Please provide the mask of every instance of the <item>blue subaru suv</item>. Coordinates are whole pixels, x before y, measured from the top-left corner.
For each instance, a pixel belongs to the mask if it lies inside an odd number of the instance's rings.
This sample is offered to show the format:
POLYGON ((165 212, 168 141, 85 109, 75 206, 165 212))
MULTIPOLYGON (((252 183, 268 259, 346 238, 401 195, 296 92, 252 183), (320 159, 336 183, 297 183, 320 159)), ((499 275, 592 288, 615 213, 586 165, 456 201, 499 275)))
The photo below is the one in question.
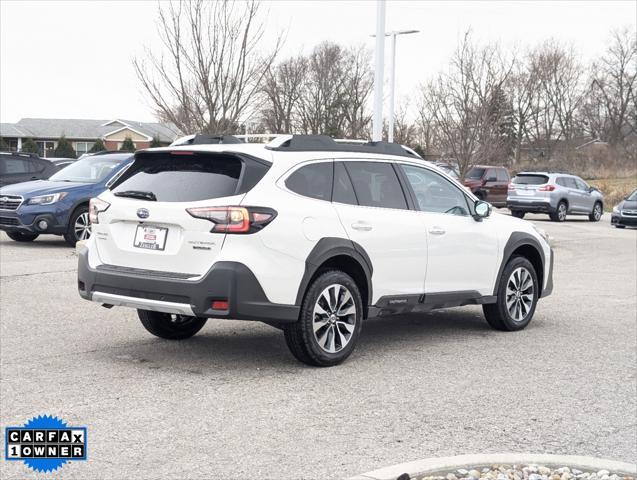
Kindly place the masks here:
POLYGON ((0 230, 4 230, 11 239, 21 242, 33 241, 41 234, 50 234, 63 235, 69 245, 74 246, 77 241, 89 238, 91 231, 88 212, 90 198, 100 195, 133 161, 133 153, 111 152, 101 152, 80 159, 51 176, 48 180, 39 180, 13 184, 0 188, 0 230))

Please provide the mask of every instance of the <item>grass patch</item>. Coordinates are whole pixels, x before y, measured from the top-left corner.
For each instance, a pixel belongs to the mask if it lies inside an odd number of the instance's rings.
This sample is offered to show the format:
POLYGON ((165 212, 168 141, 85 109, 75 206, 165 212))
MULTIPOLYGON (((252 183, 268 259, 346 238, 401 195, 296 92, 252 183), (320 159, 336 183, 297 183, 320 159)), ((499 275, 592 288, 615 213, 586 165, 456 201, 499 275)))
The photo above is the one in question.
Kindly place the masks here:
POLYGON ((637 177, 633 176, 629 177, 614 178, 588 179, 587 182, 591 185, 596 187, 604 194, 605 210, 609 211, 633 191, 637 188, 637 177))

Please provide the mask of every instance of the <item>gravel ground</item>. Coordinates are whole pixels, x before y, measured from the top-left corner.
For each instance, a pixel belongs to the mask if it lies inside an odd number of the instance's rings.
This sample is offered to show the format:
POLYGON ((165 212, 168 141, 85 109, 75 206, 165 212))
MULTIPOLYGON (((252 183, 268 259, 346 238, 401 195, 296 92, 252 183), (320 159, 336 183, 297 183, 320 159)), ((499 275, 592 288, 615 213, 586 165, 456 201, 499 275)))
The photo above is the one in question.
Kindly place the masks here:
POLYGON ((464 468, 445 474, 410 478, 406 473, 396 480, 519 480, 634 480, 633 477, 616 474, 607 470, 602 470, 595 472, 586 472, 576 469, 572 469, 567 466, 555 468, 539 465, 493 465, 490 467, 464 468))
MULTIPOLYGON (((0 233, 0 426, 17 425, 38 414, 55 414, 73 425, 88 426, 88 462, 72 462, 59 472, 66 479, 186 479, 326 479, 341 478, 416 459, 472 453, 517 452, 588 455, 630 462, 637 461, 636 361, 637 341, 637 231, 611 229, 607 216, 600 224, 578 219, 561 224, 549 223, 545 216, 529 216, 556 240, 555 293, 541 302, 528 329, 512 334, 490 330, 477 306, 367 321, 356 351, 346 363, 334 369, 305 368, 290 356, 280 331, 254 322, 210 321, 197 336, 186 342, 168 342, 150 336, 141 326, 134 311, 118 308, 108 310, 79 298, 76 289, 76 258, 61 239, 41 237, 32 244, 16 244, 0 233)), ((0 479, 37 478, 21 462, 0 462, 0 479)))

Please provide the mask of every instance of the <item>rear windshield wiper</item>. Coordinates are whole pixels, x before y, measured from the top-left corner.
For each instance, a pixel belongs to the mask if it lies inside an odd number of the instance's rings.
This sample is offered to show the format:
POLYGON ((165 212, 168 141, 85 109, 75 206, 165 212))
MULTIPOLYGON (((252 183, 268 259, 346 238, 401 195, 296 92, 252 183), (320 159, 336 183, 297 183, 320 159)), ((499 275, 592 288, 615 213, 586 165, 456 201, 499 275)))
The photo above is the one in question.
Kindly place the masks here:
POLYGON ((145 191, 128 190, 128 191, 117 192, 113 195, 120 197, 127 197, 145 200, 154 201, 158 201, 154 193, 145 191))

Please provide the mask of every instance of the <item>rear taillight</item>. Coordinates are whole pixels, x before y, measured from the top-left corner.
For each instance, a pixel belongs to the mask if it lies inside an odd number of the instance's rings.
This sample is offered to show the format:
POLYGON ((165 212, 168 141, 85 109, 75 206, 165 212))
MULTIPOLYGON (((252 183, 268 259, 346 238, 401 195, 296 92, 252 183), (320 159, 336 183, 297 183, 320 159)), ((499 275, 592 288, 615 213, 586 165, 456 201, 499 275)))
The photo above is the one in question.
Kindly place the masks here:
POLYGON ((222 206, 224 207, 197 207, 185 209, 192 217, 208 220, 215 224, 210 232, 223 233, 253 233, 260 230, 270 223, 277 215, 276 211, 268 208, 258 207, 222 206))
POLYGON ((515 185, 513 183, 509 183, 508 186, 508 190, 510 191, 515 190, 515 185))
POLYGON ((110 204, 109 203, 98 198, 91 198, 89 202, 89 219, 92 224, 99 224, 98 214, 105 211, 109 208, 110 204))
POLYGON ((540 191, 546 191, 550 192, 555 190, 555 186, 553 185, 543 185, 537 190, 540 191))

